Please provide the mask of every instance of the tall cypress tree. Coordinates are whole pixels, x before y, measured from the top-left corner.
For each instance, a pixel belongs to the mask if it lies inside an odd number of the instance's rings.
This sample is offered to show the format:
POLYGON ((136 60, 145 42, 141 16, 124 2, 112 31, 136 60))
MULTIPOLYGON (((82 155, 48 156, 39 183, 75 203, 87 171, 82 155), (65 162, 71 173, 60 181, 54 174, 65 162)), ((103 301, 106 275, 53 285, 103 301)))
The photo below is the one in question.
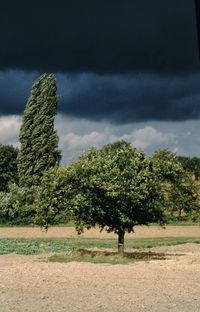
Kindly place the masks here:
POLYGON ((54 117, 56 116, 58 100, 56 82, 54 75, 42 74, 34 84, 24 112, 19 138, 21 145, 17 160, 20 185, 23 186, 30 186, 39 184, 40 180, 43 175, 44 171, 60 163, 61 155, 58 149, 58 137, 57 133, 54 129, 54 117))

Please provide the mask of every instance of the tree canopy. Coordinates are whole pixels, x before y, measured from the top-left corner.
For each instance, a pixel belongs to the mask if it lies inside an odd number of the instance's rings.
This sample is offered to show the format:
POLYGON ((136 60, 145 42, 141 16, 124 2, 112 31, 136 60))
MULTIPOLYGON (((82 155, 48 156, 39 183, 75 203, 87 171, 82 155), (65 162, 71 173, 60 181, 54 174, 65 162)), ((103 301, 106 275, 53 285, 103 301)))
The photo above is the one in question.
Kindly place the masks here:
POLYGON ((71 186, 69 183, 69 176, 68 174, 69 168, 56 167, 55 168, 51 168, 45 172, 41 180, 40 186, 37 189, 35 196, 34 205, 36 213, 35 223, 42 227, 47 229, 49 225, 60 223, 67 223, 72 215, 71 208, 71 201, 70 203, 71 195, 71 186))
POLYGON ((180 220, 181 217, 181 213, 184 209, 184 212, 191 213, 193 209, 195 211, 199 210, 199 203, 197 187, 192 179, 192 177, 182 164, 179 157, 175 156, 177 155, 165 149, 163 150, 159 150, 154 153, 153 158, 155 162, 157 169, 158 174, 160 178, 162 185, 163 194, 165 201, 166 210, 172 215, 177 213, 180 220))
POLYGON ((53 75, 44 74, 40 77, 37 80, 34 84, 24 112, 19 138, 20 142, 20 150, 18 156, 18 168, 20 184, 22 186, 29 186, 36 185, 39 183, 44 171, 59 164, 61 157, 60 152, 58 149, 58 137, 57 133, 54 129, 54 118, 57 110, 58 98, 57 93, 56 81, 53 75))
POLYGON ((200 178, 200 158, 196 157, 189 157, 183 156, 179 156, 177 157, 179 161, 182 165, 184 169, 190 172, 194 175, 196 181, 197 180, 200 178))
POLYGON ((105 226, 108 231, 113 231, 118 234, 118 240, 119 246, 123 251, 124 239, 124 235, 126 231, 130 232, 134 230, 135 225, 149 224, 153 222, 163 223, 163 202, 161 196, 159 179, 157 177, 153 162, 150 157, 132 147, 130 144, 124 141, 120 141, 106 146, 99 150, 94 148, 91 149, 80 157, 78 161, 72 164, 69 173, 69 182, 74 190, 73 203, 73 211, 77 229, 81 232, 84 227, 89 228, 98 225, 102 230, 105 226))
POLYGON ((17 165, 17 161, 18 149, 13 147, 12 145, 4 145, 0 144, 0 191, 4 191, 4 192, 8 191, 9 183, 16 183, 18 182, 17 165))

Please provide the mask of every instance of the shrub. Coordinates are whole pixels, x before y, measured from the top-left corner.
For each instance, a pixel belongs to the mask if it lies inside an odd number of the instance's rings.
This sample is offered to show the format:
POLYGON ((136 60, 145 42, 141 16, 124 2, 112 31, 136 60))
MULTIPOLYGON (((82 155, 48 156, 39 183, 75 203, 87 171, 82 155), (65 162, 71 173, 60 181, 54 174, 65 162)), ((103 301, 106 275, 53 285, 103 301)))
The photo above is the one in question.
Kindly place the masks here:
POLYGON ((28 187, 20 187, 15 184, 11 184, 9 187, 9 191, 7 193, 3 192, 0 192, 0 223, 21 224, 29 224, 33 223, 33 220, 35 213, 34 205, 33 204, 35 195, 36 187, 26 188, 28 187))

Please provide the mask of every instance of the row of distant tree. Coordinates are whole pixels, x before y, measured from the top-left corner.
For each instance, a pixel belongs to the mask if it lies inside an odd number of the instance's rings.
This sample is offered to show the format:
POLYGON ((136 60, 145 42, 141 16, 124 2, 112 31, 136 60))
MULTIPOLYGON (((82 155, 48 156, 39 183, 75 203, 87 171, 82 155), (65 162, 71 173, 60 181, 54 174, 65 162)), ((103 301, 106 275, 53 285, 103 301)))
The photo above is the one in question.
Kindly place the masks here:
POLYGON ((199 180, 200 176, 200 158, 198 157, 191 157, 181 156, 177 156, 177 158, 180 162, 185 170, 189 172, 194 176, 195 180, 199 180))
MULTIPOLYGON (((19 178, 17 166, 17 157, 19 150, 19 149, 11 145, 6 145, 0 144, 0 191, 7 192, 9 188, 9 185, 13 183, 19 184, 19 178)), ((176 156, 176 159, 180 162, 184 169, 192 175, 194 179, 198 181, 200 178, 200 158, 198 157, 176 156)))
POLYGON ((200 159, 196 158, 177 157, 167 150, 160 150, 150 156, 134 148, 127 141, 121 141, 106 145, 99 149, 91 148, 70 165, 66 167, 60 167, 61 154, 58 148, 58 136, 54 128, 54 119, 57 109, 58 98, 56 92, 56 82, 54 76, 44 74, 34 84, 24 112, 22 124, 19 135, 20 145, 19 150, 11 146, 0 145, 0 222, 16 224, 27 224, 34 223, 47 228, 50 224, 65 223, 72 219, 79 233, 85 228, 96 226, 102 228, 106 227, 107 231, 114 231, 118 236, 119 251, 123 253, 124 239, 125 233, 133 231, 135 225, 154 223, 164 224, 171 218, 181 218, 185 215, 195 218, 199 217, 199 194, 196 183, 192 177, 192 173, 198 180, 200 159))
POLYGON ((39 182, 27 185, 20 185, 17 168, 18 151, 11 146, 1 146, 0 152, 1 158, 1 169, 5 169, 6 176, 1 171, 4 182, 0 194, 0 218, 1 222, 16 224, 26 224, 35 223, 47 229, 49 225, 67 222, 73 220, 78 231, 95 226, 106 227, 108 231, 115 231, 118 235, 119 246, 123 246, 125 232, 133 231, 135 225, 154 223, 164 224, 170 220, 180 219, 184 216, 192 217, 199 216, 199 192, 196 182, 192 177, 191 172, 186 171, 176 156, 167 150, 160 150, 150 156, 132 147, 128 142, 120 141, 105 146, 100 149, 92 148, 82 155, 73 163, 66 167, 56 165, 44 171, 39 182), (5 163, 11 164, 11 158, 13 166, 8 167, 5 163))

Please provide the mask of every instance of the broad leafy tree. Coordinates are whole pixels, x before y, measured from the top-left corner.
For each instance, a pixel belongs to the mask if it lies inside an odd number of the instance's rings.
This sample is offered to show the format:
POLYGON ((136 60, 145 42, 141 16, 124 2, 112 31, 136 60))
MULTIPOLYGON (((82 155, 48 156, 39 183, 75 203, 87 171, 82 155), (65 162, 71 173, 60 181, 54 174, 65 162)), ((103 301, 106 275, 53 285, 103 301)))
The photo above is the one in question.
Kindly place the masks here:
POLYGON ((17 164, 17 159, 18 149, 13 147, 12 145, 0 145, 0 191, 2 191, 7 192, 9 183, 18 183, 17 164))
POLYGON ((171 211, 174 212, 178 213, 178 217, 180 221, 181 220, 183 211, 189 215, 190 215, 194 212, 199 212, 200 210, 199 202, 199 198, 196 185, 192 179, 190 174, 186 173, 181 176, 173 184, 172 182, 169 195, 169 199, 170 207, 171 211))
POLYGON ((35 207, 33 204, 35 197, 36 186, 28 187, 19 187, 18 185, 14 184, 9 184, 9 188, 8 192, 0 192, 0 223, 20 224, 24 225, 33 223, 35 215, 35 207))
POLYGON ((182 165, 178 160, 176 154, 175 154, 170 151, 166 149, 160 149, 156 151, 152 157, 152 158, 157 169, 157 174, 161 180, 161 181, 166 182, 166 181, 171 182, 172 182, 176 181, 179 177, 185 173, 185 171, 182 165))
POLYGON ((61 155, 58 149, 58 135, 54 128, 54 119, 57 109, 58 100, 56 82, 53 75, 45 74, 38 78, 38 79, 34 84, 24 112, 19 138, 20 142, 20 150, 18 156, 18 168, 20 184, 22 186, 30 186, 39 184, 41 178, 45 170, 53 167, 60 162, 61 155))
POLYGON ((166 212, 168 212, 172 215, 176 214, 180 220, 183 212, 182 211, 189 214, 193 211, 199 211, 198 197, 198 193, 197 188, 191 176, 186 169, 186 164, 183 168, 182 162, 180 162, 180 158, 173 153, 168 150, 159 150, 154 153, 153 158, 155 165, 157 169, 157 175, 161 182, 163 195, 165 199, 166 212))
POLYGON ((35 196, 34 205, 36 212, 35 223, 46 229, 47 229, 49 225, 60 223, 66 223, 70 220, 71 216, 71 207, 72 189, 69 183, 69 169, 61 167, 56 167, 50 169, 45 172, 42 178, 40 186, 37 189, 35 196))
POLYGON ((196 200, 195 195, 188 180, 184 180, 185 171, 174 155, 168 151, 157 151, 153 157, 148 156, 134 148, 128 143, 121 141, 107 145, 100 149, 91 148, 67 168, 54 168, 45 172, 42 179, 41 184, 37 191, 35 199, 36 215, 36 223, 46 228, 64 216, 73 216, 78 233, 81 233, 85 228, 89 228, 97 226, 101 229, 105 229, 109 232, 114 231, 118 236, 118 250, 121 255, 124 251, 124 241, 125 233, 134 231, 134 225, 147 225, 150 223, 164 223, 166 215, 165 211, 167 206, 175 199, 174 204, 170 209, 177 209, 181 207, 191 206, 191 201, 196 200))
POLYGON ((182 165, 184 169, 190 172, 194 175, 195 180, 198 180, 200 177, 200 158, 196 157, 191 157, 181 156, 177 156, 178 159, 182 165))
POLYGON ((120 141, 106 146, 99 150, 93 148, 81 156, 78 161, 74 163, 69 171, 69 182, 74 190, 73 201, 73 211, 77 229, 81 232, 85 226, 87 228, 98 226, 102 229, 105 228, 109 232, 114 231, 118 236, 118 249, 119 253, 123 254, 124 248, 124 233, 133 231, 135 225, 147 225, 152 222, 163 223, 163 203, 160 191, 160 184, 152 160, 143 153, 131 147, 130 144, 124 141, 120 141))

